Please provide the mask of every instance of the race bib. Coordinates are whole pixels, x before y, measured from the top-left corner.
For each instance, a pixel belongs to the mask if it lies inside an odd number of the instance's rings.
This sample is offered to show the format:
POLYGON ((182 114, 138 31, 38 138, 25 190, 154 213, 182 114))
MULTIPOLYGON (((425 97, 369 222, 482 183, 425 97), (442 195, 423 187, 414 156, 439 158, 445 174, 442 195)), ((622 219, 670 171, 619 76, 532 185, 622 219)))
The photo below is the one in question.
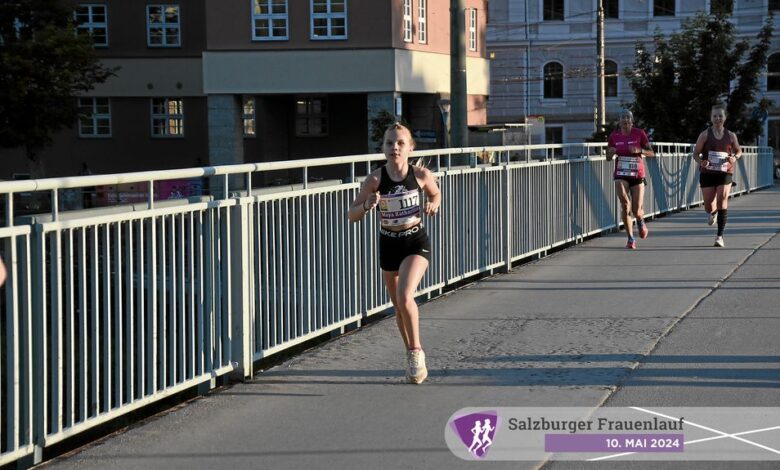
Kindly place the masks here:
POLYGON ((632 178, 638 178, 641 162, 641 157, 617 156, 616 176, 632 178))
POLYGON ((420 221, 419 191, 413 190, 395 194, 383 195, 379 201, 380 221, 381 226, 402 226, 420 221))
POLYGON ((709 151, 707 161, 708 159, 708 164, 707 169, 714 171, 727 172, 728 170, 729 161, 728 160, 729 154, 726 152, 709 151))

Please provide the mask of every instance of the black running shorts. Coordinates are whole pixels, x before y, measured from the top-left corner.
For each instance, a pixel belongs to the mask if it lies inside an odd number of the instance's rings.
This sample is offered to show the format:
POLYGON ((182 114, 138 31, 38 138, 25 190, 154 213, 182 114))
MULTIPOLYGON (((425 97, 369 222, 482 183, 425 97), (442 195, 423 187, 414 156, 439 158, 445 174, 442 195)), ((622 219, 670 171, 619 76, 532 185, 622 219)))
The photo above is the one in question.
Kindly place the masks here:
POLYGON ((733 175, 729 173, 723 172, 701 172, 699 180, 700 182, 700 187, 704 188, 707 187, 714 187, 724 185, 728 185, 733 184, 733 175))
POLYGON ((422 224, 397 232, 390 231, 385 229, 380 229, 379 244, 379 256, 381 269, 385 271, 398 271, 403 260, 407 257, 413 255, 418 255, 423 257, 430 262, 431 256, 431 245, 430 240, 422 224))

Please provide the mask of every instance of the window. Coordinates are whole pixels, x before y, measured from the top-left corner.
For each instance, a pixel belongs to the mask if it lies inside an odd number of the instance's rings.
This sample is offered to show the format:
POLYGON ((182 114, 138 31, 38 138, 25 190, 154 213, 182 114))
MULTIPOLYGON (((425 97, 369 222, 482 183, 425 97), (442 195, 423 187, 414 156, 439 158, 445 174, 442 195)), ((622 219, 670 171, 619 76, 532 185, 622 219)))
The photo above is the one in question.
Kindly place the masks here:
POLYGON ((710 9, 711 13, 720 13, 730 15, 733 11, 733 0, 710 0, 710 9))
POLYGON ((178 5, 147 5, 147 44, 151 47, 181 47, 180 26, 180 14, 178 5))
POLYGON ((552 62, 544 65, 544 98, 563 98, 563 66, 557 62, 552 62))
POLYGON ((768 61, 767 74, 767 91, 780 91, 780 53, 775 53, 769 57, 768 61))
POLYGON ((618 97, 618 70, 616 62, 609 60, 605 60, 604 68, 605 82, 605 97, 618 97))
POLYGON ((242 106, 243 135, 246 137, 254 137, 256 134, 256 119, 255 98, 252 96, 244 96, 242 106))
POLYGON ((619 0, 603 0, 604 18, 619 19, 619 0))
POLYGON ((110 100, 107 98, 78 98, 79 116, 79 137, 111 137, 111 119, 110 100))
POLYGON ((346 11, 346 0, 311 0, 311 39, 347 39, 346 11))
POLYGON ((427 43, 427 0, 418 0, 418 43, 427 43))
POLYGON ((544 0, 543 5, 543 21, 553 21, 558 20, 562 21, 564 18, 564 0, 544 0))
POLYGON ((327 104, 326 98, 322 97, 299 97, 296 101, 295 107, 296 123, 296 135, 304 137, 314 137, 327 135, 328 131, 327 104))
POLYGON ((653 12, 653 16, 675 16, 676 5, 675 4, 675 0, 654 0, 653 12))
POLYGON ((469 10, 469 28, 468 32, 469 42, 469 50, 473 51, 477 51, 477 10, 473 8, 469 10))
POLYGON ((183 123, 184 119, 183 112, 183 100, 180 98, 152 98, 152 136, 160 137, 173 136, 183 136, 184 132, 183 123))
POLYGON ((288 13, 287 0, 253 0, 254 4, 252 16, 253 24, 252 40, 284 40, 288 39, 288 13))
POLYGON ((90 35, 95 46, 104 47, 108 46, 107 17, 106 5, 80 5, 76 7, 74 12, 77 25, 77 31, 81 34, 85 34, 90 35))
POLYGON ((403 38, 404 42, 412 42, 412 0, 403 0, 403 38))
POLYGON ((769 0, 769 11, 776 11, 780 10, 780 0, 769 0))
MULTIPOLYGON (((563 126, 555 125, 549 125, 549 124, 545 126, 545 144, 563 144, 563 126)), ((555 157, 559 158, 562 157, 562 148, 554 148, 551 153, 548 151, 547 157, 555 157)))

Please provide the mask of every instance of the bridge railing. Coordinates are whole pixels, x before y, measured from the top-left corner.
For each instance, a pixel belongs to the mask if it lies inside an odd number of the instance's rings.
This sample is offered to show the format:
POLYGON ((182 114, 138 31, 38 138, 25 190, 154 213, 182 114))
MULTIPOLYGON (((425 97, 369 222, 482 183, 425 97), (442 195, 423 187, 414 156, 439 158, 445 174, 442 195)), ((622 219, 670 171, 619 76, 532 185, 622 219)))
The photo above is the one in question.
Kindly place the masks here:
MULTIPOLYGON (((8 268, 8 281, 0 290, 0 465, 32 454, 38 463, 45 448, 140 407, 195 386, 208 391, 224 375, 251 376, 253 362, 323 334, 337 332, 389 307, 376 255, 377 218, 370 216, 357 225, 348 223, 345 212, 359 190, 362 179, 384 157, 368 155, 151 172, 0 182, 5 224, 0 230, 0 254, 8 268), (59 199, 68 190, 143 182, 149 196, 135 204, 86 210, 63 211, 59 199), (165 201, 156 200, 157 182, 185 178, 207 179, 213 194, 165 201), (46 194, 52 207, 50 213, 15 218, 14 195, 30 192, 46 194), (284 190, 253 187, 264 173, 280 170, 300 172, 302 184, 284 190), (346 168, 345 182, 308 184, 310 169, 334 166, 346 168)), ((438 217, 425 219, 435 253, 418 293, 432 296, 467 277, 498 269, 511 269, 511 263, 619 226, 611 163, 602 156, 603 144, 558 145, 473 148, 416 152, 435 172, 445 197, 438 217)), ((689 144, 655 143, 657 158, 648 160, 649 178, 645 200, 646 214, 655 215, 701 203, 696 167, 691 162, 689 144)), ((772 149, 746 146, 736 172, 736 194, 772 185, 772 149)))

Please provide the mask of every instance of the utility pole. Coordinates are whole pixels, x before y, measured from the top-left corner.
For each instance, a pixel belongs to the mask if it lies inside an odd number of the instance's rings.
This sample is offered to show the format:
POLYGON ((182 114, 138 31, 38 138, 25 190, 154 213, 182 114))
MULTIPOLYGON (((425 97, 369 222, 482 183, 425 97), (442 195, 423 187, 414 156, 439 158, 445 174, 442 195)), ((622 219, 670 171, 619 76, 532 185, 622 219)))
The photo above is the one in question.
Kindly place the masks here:
POLYGON ((450 12, 451 16, 450 32, 451 40, 451 91, 450 95, 451 105, 450 121, 451 125, 450 147, 467 147, 467 86, 466 63, 465 0, 451 0, 450 12))
POLYGON ((604 130, 606 123, 606 114, 605 86, 604 65, 605 61, 604 56, 605 51, 604 36, 604 15, 603 0, 597 0, 597 6, 597 81, 597 132, 604 130))

